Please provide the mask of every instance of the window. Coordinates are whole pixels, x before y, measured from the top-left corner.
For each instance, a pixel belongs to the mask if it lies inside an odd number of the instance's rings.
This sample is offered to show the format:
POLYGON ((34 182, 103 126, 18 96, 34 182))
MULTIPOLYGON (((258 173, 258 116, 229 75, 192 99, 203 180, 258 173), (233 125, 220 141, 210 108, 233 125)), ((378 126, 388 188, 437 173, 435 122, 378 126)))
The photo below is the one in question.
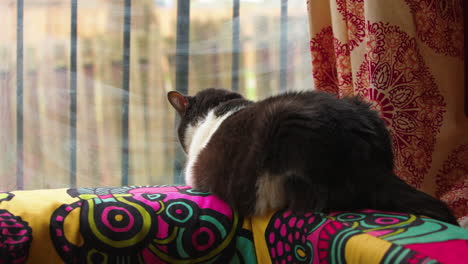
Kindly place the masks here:
POLYGON ((166 92, 177 89, 188 89, 190 94, 209 87, 220 87, 237 90, 251 99, 260 99, 283 90, 312 89, 309 37, 306 3, 302 0, 279 1, 267 0, 232 1, 218 0, 153 0, 6 0, 0 2, 0 15, 5 23, 0 38, 0 143, 2 155, 0 159, 0 189, 29 189, 80 186, 108 186, 182 183, 181 170, 184 162, 175 133, 175 113, 166 101, 166 92))

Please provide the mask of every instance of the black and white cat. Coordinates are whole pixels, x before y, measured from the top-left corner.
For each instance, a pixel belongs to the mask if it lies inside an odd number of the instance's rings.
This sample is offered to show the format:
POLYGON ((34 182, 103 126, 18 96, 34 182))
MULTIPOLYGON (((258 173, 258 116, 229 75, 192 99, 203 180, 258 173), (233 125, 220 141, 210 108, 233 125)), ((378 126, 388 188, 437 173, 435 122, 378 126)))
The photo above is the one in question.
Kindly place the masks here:
POLYGON ((181 117, 178 132, 179 139, 188 158, 185 173, 186 183, 199 190, 212 192, 233 206, 242 215, 261 215, 271 211, 287 208, 299 212, 325 212, 336 210, 375 209, 424 215, 453 224, 457 223, 449 208, 442 202, 413 188, 393 174, 393 155, 390 137, 384 123, 376 111, 371 110, 369 104, 357 98, 338 99, 331 95, 319 92, 291 92, 254 102, 244 99, 240 94, 220 89, 211 88, 202 91, 193 96, 186 96, 174 91, 168 93, 168 100, 181 117))

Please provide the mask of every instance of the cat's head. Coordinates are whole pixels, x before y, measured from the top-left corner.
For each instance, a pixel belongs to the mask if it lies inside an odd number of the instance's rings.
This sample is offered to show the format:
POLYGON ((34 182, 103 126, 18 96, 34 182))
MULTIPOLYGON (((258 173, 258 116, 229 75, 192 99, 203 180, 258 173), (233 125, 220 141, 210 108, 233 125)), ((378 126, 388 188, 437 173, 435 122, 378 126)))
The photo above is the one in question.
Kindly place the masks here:
POLYGON ((209 111, 228 101, 239 99, 244 100, 241 94, 222 89, 209 88, 199 92, 194 96, 190 96, 184 95, 176 91, 172 91, 167 94, 168 100, 169 102, 177 112, 180 117, 180 122, 178 126, 178 134, 179 140, 185 152, 187 153, 193 135, 193 131, 198 122, 202 121, 209 111))

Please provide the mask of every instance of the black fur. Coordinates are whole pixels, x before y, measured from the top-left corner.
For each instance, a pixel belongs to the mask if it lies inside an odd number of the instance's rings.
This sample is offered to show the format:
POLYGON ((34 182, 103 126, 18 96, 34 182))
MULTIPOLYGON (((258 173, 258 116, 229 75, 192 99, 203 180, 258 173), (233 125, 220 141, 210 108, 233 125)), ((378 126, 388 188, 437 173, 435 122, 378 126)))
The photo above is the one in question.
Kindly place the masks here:
POLYGON ((188 124, 193 124, 214 108, 218 116, 241 106, 246 106, 225 120, 199 155, 193 171, 194 185, 198 189, 214 193, 232 205, 243 215, 250 215, 254 213, 256 202, 256 183, 259 176, 267 174, 271 177, 283 177, 284 191, 288 208, 296 212, 370 209, 419 214, 457 225, 456 219, 444 203, 413 188, 394 175, 393 153, 389 133, 378 113, 370 109, 370 105, 355 97, 338 99, 331 95, 318 92, 293 92, 271 97, 255 103, 245 100, 240 94, 218 89, 207 89, 192 97, 188 97, 189 105, 182 117, 179 129, 179 138, 185 150, 185 130, 188 124))

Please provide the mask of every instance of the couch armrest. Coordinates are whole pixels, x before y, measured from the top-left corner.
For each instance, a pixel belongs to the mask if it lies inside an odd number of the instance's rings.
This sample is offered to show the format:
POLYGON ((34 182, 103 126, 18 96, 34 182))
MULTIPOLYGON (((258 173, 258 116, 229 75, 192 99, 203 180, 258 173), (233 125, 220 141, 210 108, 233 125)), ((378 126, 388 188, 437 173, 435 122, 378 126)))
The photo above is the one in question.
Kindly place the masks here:
POLYGON ((225 203, 217 197, 208 193, 197 192, 186 186, 145 186, 143 187, 85 188, 5 192, 0 194, 0 263, 21 263, 25 261, 43 263, 203 263, 289 263, 294 262, 319 263, 422 263, 428 261, 450 263, 468 263, 468 231, 436 220, 413 215, 367 210, 349 212, 293 214, 288 211, 273 212, 268 215, 243 219, 225 203))

